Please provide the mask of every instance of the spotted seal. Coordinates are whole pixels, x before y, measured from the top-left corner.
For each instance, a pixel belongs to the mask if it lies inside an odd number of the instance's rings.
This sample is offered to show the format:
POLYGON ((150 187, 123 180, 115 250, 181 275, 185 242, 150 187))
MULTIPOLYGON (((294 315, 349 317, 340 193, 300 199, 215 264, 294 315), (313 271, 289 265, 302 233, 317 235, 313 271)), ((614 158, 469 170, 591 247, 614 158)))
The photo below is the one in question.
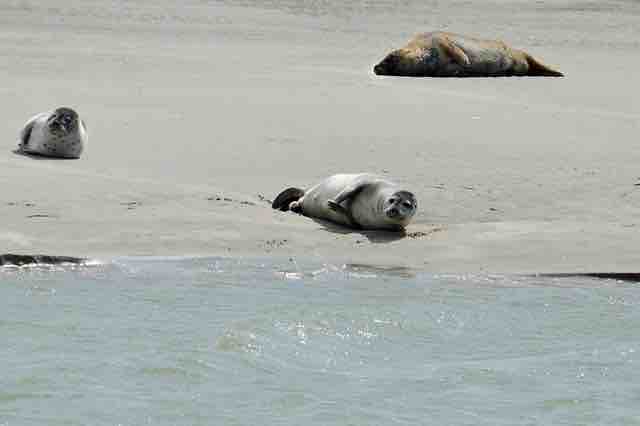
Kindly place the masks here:
POLYGON ((409 223, 417 210, 417 201, 413 193, 403 189, 393 182, 384 177, 366 173, 360 174, 337 174, 329 177, 306 191, 295 187, 286 189, 280 193, 272 203, 272 208, 284 211, 290 210, 308 217, 323 219, 357 229, 374 230, 403 230, 409 223))
POLYGON ((543 76, 562 77, 563 73, 550 68, 523 51, 512 48, 501 41, 480 39, 447 32, 430 32, 416 35, 405 47, 393 51, 374 67, 374 73, 378 75, 408 76, 419 77, 487 77, 510 76, 543 76))
POLYGON ((20 133, 20 140, 17 152, 21 153, 52 157, 76 159, 80 157, 88 142, 88 135, 85 123, 79 117, 76 111, 70 108, 62 107, 52 112, 40 113, 29 120, 20 133))

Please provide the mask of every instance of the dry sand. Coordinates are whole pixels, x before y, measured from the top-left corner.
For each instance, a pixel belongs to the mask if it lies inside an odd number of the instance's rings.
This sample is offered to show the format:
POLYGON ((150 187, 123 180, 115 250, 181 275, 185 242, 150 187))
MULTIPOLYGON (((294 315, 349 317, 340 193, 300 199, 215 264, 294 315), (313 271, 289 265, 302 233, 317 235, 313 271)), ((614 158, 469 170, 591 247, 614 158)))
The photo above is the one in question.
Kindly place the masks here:
POLYGON ((0 5, 1 174, 0 251, 84 256, 163 255, 294 256, 324 261, 408 266, 450 272, 636 271, 640 238, 640 104, 635 93, 640 85, 639 3, 630 1, 367 1, 183 1, 70 1, 61 5, 42 0, 7 1, 0 5), (389 174, 417 194, 421 208, 406 238, 396 239, 386 234, 350 232, 295 215, 274 212, 267 202, 286 186, 307 186, 332 173, 362 171, 389 174), (433 79, 379 78, 370 69, 390 49, 403 44, 415 32, 439 29, 503 40, 566 72, 567 78, 433 79), (21 125, 33 114, 62 105, 75 107, 86 120, 91 142, 85 157, 76 161, 37 160, 12 154, 21 125))

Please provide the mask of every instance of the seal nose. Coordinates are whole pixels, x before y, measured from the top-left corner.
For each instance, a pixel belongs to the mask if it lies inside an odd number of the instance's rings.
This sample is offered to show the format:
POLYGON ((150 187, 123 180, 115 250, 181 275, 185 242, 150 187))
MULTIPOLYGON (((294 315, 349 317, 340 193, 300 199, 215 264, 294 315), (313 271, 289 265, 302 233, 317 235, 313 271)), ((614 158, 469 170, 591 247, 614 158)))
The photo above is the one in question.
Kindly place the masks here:
POLYGON ((397 208, 393 207, 394 208, 389 209, 387 215, 392 218, 393 218, 399 215, 399 212, 397 208))

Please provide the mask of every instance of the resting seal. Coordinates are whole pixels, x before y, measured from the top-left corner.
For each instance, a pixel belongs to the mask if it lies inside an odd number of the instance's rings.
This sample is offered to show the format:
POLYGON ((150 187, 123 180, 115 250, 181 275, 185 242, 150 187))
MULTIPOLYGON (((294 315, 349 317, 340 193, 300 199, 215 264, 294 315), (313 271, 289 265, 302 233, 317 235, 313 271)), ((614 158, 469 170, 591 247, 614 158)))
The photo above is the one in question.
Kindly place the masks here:
POLYGON ((88 134, 84 123, 73 109, 61 107, 52 112, 42 113, 35 116, 28 121, 20 133, 19 153, 32 154, 50 157, 69 158, 75 159, 79 158, 88 141, 88 134))
POLYGON ((378 75, 410 76, 419 77, 467 77, 528 76, 547 76, 562 77, 562 73, 552 69, 538 61, 524 51, 513 49, 501 41, 483 40, 446 32, 431 32, 416 35, 406 46, 390 53, 379 63, 374 68, 374 73, 378 75))
POLYGON ((284 211, 290 210, 308 217, 323 219, 358 229, 366 229, 401 230, 408 225, 416 211, 417 203, 415 197, 411 192, 404 190, 394 183, 383 177, 370 174, 338 174, 329 177, 306 191, 298 188, 289 188, 281 192, 272 203, 272 208, 284 211))

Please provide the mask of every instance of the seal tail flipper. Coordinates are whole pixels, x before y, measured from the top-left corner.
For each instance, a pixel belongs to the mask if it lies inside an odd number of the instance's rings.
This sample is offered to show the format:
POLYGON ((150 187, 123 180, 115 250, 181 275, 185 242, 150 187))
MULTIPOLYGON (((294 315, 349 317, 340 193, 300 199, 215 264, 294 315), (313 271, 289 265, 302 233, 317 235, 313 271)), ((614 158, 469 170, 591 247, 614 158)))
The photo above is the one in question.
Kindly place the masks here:
POLYGON ((530 55, 525 53, 525 55, 529 68, 527 75, 532 76, 541 76, 558 77, 562 77, 565 75, 558 71, 554 70, 540 62, 534 58, 530 55))
POLYGON ((284 211, 288 211, 289 207, 292 202, 297 201, 304 195, 304 191, 301 189, 292 187, 284 190, 276 197, 272 203, 272 208, 278 210, 284 211))

